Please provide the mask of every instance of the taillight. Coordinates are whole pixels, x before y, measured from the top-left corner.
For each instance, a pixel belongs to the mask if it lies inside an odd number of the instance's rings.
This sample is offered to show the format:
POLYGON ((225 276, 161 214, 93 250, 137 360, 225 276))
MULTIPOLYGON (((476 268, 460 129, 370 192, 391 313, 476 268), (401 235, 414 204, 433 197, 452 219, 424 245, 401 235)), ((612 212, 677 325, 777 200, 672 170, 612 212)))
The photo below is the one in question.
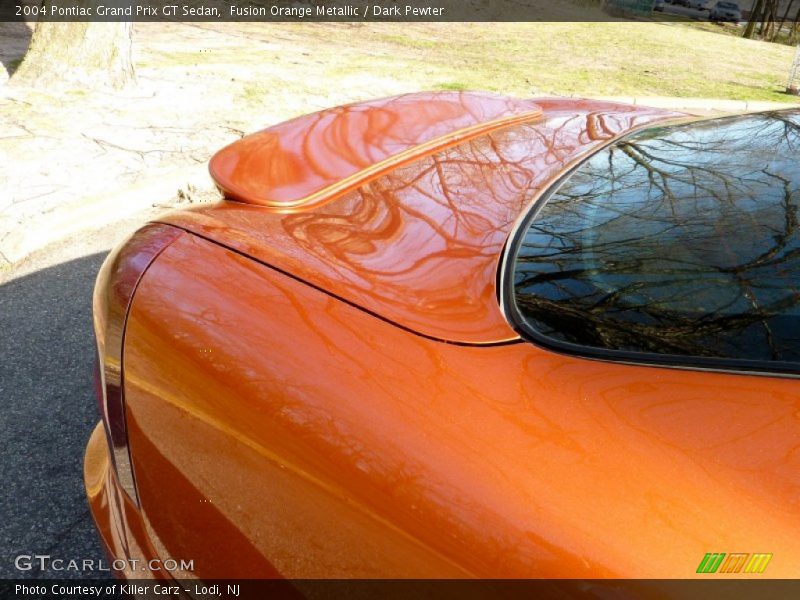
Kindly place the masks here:
POLYGON ((98 367, 96 372, 98 400, 113 463, 120 485, 134 502, 138 501, 128 445, 125 414, 123 380, 124 376, 123 351, 125 323, 132 298, 141 277, 160 252, 181 235, 182 231, 170 226, 159 224, 149 224, 139 230, 110 254, 102 265, 95 284, 93 303, 94 325, 98 351, 98 367))

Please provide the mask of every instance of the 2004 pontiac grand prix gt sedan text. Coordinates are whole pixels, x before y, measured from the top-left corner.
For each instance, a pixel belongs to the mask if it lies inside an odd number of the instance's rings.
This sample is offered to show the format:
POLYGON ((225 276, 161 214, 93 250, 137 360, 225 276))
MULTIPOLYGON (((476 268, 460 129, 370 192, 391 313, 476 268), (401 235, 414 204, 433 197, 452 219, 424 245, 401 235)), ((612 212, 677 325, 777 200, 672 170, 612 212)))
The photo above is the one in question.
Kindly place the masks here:
MULTIPOLYGON (((172 574, 204 579, 267 577, 312 578, 521 578, 692 577, 707 552, 771 553, 765 576, 795 578, 800 564, 800 219, 800 111, 788 111, 703 119, 642 107, 575 99, 523 100, 477 93, 422 93, 355 104, 310 114, 245 137, 216 153, 209 167, 226 200, 167 215, 144 227, 107 258, 95 286, 94 311, 99 353, 98 396, 103 418, 88 443, 84 474, 92 513, 110 556, 192 560, 193 571, 172 574)), ((720 569, 745 577, 760 569, 722 565, 720 569)))

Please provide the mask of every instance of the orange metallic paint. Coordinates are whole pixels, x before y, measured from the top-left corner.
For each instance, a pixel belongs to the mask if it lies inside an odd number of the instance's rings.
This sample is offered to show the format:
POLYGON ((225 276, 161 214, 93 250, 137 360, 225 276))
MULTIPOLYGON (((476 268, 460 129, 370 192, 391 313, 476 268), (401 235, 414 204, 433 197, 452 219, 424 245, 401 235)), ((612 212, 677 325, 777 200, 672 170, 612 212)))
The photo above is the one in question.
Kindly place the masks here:
MULTIPOLYGON (((310 210, 281 215, 258 207, 231 202, 171 214, 161 219, 246 253, 403 326, 430 337, 464 343, 496 343, 517 338, 494 301, 498 257, 513 224, 536 194, 580 157, 633 128, 680 115, 659 110, 596 101, 536 99, 544 114, 533 122, 513 125, 460 143, 390 171, 354 191, 331 198, 328 203, 310 210)), ((255 167, 247 173, 253 181, 270 180, 255 167)), ((317 130, 304 146, 315 152, 316 136, 328 137, 317 130)), ((317 163, 323 159, 315 154, 306 158, 317 163)), ((425 96, 416 100, 423 107, 425 96)), ((337 164, 335 155, 330 170, 337 164)))
MULTIPOLYGON (((134 531, 138 550, 163 558, 195 559, 195 577, 692 577, 700 559, 708 551, 773 552, 769 576, 797 578, 800 559, 800 394, 795 380, 605 363, 555 354, 519 340, 497 307, 495 271, 507 235, 531 199, 584 154, 633 128, 679 115, 635 107, 581 100, 536 100, 544 115, 466 140, 386 171, 354 191, 334 191, 324 204, 282 212, 230 201, 168 216, 162 221, 190 231, 168 246, 142 277, 129 312, 124 342, 124 379, 128 437, 141 508, 139 512, 119 490, 97 431, 87 452, 87 489, 98 526, 112 555, 132 551, 114 531, 134 531)), ((321 191, 351 170, 395 153, 382 141, 377 156, 359 151, 336 167, 304 175, 292 167, 266 197, 289 202, 321 191)), ((288 157, 319 166, 328 154, 310 145, 369 133, 372 129, 337 130, 343 111, 305 122, 333 124, 304 140, 291 130, 288 157)), ((260 176, 257 159, 249 166, 233 165, 249 178, 260 176)), ((418 141, 446 134, 419 130, 418 141)))
POLYGON ((99 408, 106 427, 106 433, 111 452, 111 460, 118 478, 129 497, 136 502, 135 484, 131 470, 127 441, 124 406, 122 351, 126 314, 141 274, 165 246, 184 233, 177 228, 151 223, 140 229, 108 256, 98 274, 93 299, 94 328, 98 354, 98 384, 101 388, 98 398, 99 408))
POLYGON ((102 422, 99 422, 93 431, 88 442, 84 460, 84 482, 92 515, 106 554, 110 560, 123 559, 128 561, 138 561, 139 569, 132 570, 133 562, 123 571, 114 571, 115 575, 127 579, 166 579, 165 574, 156 570, 149 570, 140 568, 147 562, 158 558, 145 531, 139 510, 123 489, 116 477, 102 422))
POLYGON ((447 345, 409 333, 253 261, 203 240, 186 235, 172 244, 144 276, 130 312, 125 348, 127 405, 131 449, 146 528, 162 558, 196 556, 195 574, 202 578, 242 573, 296 577, 689 577, 709 547, 773 551, 770 576, 796 577, 800 554, 800 480, 800 397, 794 380, 611 364, 553 354, 525 342, 493 347, 447 345))

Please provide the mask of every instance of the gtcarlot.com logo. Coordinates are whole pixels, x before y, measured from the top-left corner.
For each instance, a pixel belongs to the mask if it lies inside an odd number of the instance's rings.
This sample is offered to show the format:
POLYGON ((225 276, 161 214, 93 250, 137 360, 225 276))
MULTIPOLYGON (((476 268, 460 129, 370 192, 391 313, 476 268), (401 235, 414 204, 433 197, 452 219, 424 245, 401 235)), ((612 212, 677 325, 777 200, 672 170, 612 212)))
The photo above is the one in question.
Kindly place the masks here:
POLYGON ((699 565, 696 571, 697 573, 710 574, 718 573, 723 574, 731 574, 742 573, 759 574, 763 573, 770 561, 773 555, 772 553, 732 553, 728 554, 724 553, 706 553, 699 565))
POLYGON ((15 568, 20 571, 90 572, 161 571, 173 572, 178 571, 190 571, 194 569, 193 560, 156 559, 145 561, 134 559, 117 559, 109 563, 103 560, 87 559, 67 559, 50 556, 52 555, 23 554, 15 557, 14 562, 15 568))

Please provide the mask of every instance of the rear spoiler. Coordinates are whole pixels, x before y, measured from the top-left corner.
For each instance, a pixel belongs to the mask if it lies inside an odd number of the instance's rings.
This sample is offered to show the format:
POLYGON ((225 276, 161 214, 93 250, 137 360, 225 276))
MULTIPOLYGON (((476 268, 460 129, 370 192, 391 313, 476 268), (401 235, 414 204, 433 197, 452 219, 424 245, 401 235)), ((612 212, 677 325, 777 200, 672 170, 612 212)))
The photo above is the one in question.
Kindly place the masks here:
POLYGON ((510 125, 539 118, 543 112, 533 101, 470 92, 430 92, 404 95, 338 107, 299 117, 247 136, 225 147, 212 157, 208 170, 226 199, 269 208, 281 212, 293 212, 310 208, 360 186, 390 170, 447 147, 510 125))

